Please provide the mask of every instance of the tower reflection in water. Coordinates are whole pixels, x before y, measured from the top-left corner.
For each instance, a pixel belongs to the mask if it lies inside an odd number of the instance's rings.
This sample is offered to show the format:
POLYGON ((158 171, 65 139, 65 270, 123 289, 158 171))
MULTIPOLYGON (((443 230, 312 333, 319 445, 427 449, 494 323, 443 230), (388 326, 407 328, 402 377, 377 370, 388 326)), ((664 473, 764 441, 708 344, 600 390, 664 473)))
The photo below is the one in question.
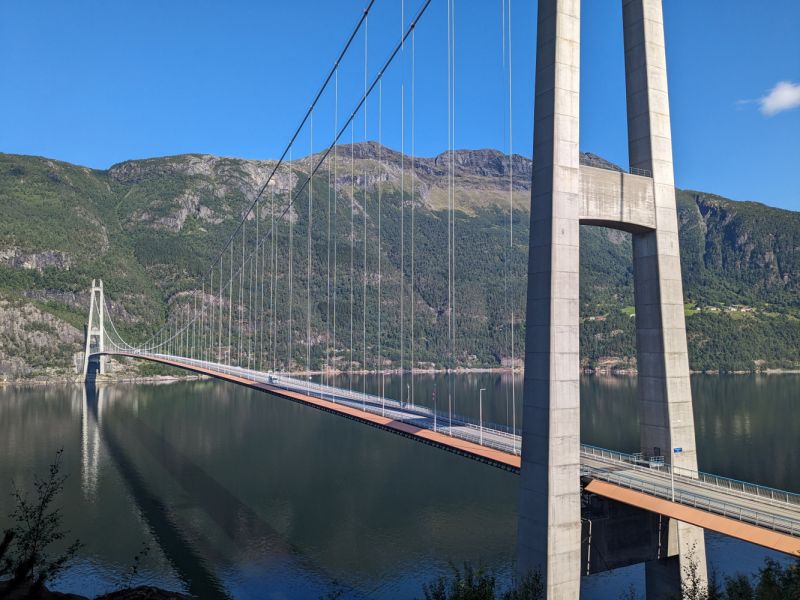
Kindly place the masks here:
POLYGON ((83 390, 81 483, 84 496, 92 502, 97 496, 101 464, 110 466, 121 478, 138 515, 186 590, 201 598, 228 598, 232 596, 231 586, 236 587, 244 579, 242 569, 258 571, 257 579, 270 590, 285 593, 318 595, 330 587, 333 578, 279 535, 268 523, 163 435, 138 416, 141 389, 134 386, 110 386, 87 384, 83 390))

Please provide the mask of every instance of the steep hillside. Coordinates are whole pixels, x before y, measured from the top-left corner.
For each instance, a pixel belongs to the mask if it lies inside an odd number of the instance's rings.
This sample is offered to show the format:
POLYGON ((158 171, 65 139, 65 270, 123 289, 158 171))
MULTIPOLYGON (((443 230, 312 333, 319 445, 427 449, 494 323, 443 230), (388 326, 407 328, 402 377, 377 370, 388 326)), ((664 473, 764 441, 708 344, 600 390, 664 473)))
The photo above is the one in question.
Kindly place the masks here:
MULTIPOLYGON (((0 372, 12 377, 68 372, 88 311, 88 288, 93 278, 103 278, 117 326, 128 340, 142 339, 162 325, 175 299, 198 282, 266 181, 275 162, 193 155, 127 161, 102 172, 39 157, 0 154, 0 304, 15 307, 15 327, 6 327, 0 339, 0 372)), ((312 325, 317 345, 312 353, 318 365, 327 332, 327 253, 328 201, 337 255, 337 294, 348 301, 336 324, 337 345, 350 336, 349 298, 361 308, 365 246, 368 277, 366 318, 369 325, 377 320, 378 212, 380 203, 381 281, 384 358, 399 361, 400 276, 403 265, 407 290, 411 286, 413 246, 413 302, 408 290, 403 314, 406 324, 406 353, 410 339, 410 306, 414 306, 415 364, 439 365, 447 347, 447 297, 448 155, 414 160, 374 143, 339 146, 313 180, 312 325), (351 239, 355 285, 349 287, 351 239)), ((796 366, 800 328, 797 286, 800 214, 692 191, 677 191, 686 301, 704 306, 748 305, 760 312, 737 315, 690 311, 688 321, 692 367, 709 371, 796 366)), ((490 150, 455 152, 454 158, 457 361, 462 366, 497 366, 510 357, 509 318, 513 299, 516 356, 523 352, 531 160, 490 150), (509 199, 513 183, 513 253, 509 253, 509 199)), ((583 226, 581 258, 582 352, 586 366, 632 366, 635 362, 634 319, 629 316, 634 297, 629 234, 583 226)), ((285 207, 289 197, 307 178, 309 162, 307 156, 282 167, 260 202, 261 219, 247 224, 248 244, 271 222, 270 212, 285 207)), ((280 266, 285 269, 290 221, 297 237, 292 258, 303 266, 307 260, 308 203, 305 199, 294 206, 275 232, 280 266)), ((296 328, 305 330, 305 270, 293 292, 296 328)), ((279 282, 279 306, 288 305, 288 288, 279 282)), ((370 325, 368 354, 374 353, 378 340, 370 325)), ((354 330, 362 330, 361 310, 354 313, 354 330)))

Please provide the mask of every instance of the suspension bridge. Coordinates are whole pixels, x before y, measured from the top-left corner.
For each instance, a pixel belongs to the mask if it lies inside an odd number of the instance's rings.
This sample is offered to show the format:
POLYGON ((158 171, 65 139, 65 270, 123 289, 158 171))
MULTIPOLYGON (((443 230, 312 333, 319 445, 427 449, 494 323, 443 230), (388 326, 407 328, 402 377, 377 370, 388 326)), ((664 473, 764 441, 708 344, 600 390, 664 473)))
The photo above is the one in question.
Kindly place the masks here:
POLYGON ((705 576, 705 528, 786 553, 800 553, 800 495, 699 472, 697 462, 683 308, 661 0, 622 0, 628 116, 629 170, 582 159, 579 150, 580 0, 539 0, 535 100, 533 167, 530 194, 521 199, 513 184, 511 0, 502 0, 503 75, 509 120, 507 234, 504 246, 504 292, 508 369, 514 369, 520 341, 514 271, 514 202, 530 207, 531 228, 527 279, 523 415, 513 410, 506 425, 460 415, 452 386, 433 407, 417 403, 413 388, 422 345, 430 355, 430 340, 420 339, 417 296, 425 279, 446 277, 436 321, 445 341, 433 348, 451 375, 460 364, 456 345, 461 280, 456 249, 457 173, 455 0, 446 0, 447 151, 438 167, 447 180, 446 268, 436 270, 416 260, 416 212, 424 191, 414 150, 416 36, 432 34, 424 27, 428 0, 411 16, 402 12, 398 38, 378 68, 370 71, 368 26, 374 0, 366 5, 304 117, 233 233, 193 289, 173 294, 165 324, 148 339, 132 343, 120 336, 107 305, 102 282, 93 282, 84 361, 86 378, 104 374, 108 355, 163 363, 249 387, 413 439, 520 475, 518 571, 541 569, 548 598, 578 599, 581 576, 621 566, 645 562, 648 599, 679 592, 690 562, 705 576), (579 444, 578 275, 579 224, 623 230, 633 235, 641 452, 634 456, 579 444), (340 121, 339 71, 352 48, 364 41, 363 86, 340 121), (409 396, 396 399, 352 389, 352 374, 395 372, 408 379, 409 396), (384 115, 384 87, 391 71, 409 65, 410 80, 401 79, 399 114, 384 115), (390 160, 382 144, 382 124, 388 117, 402 122, 401 152, 390 160), (363 143, 377 133, 377 170, 356 159, 356 124, 363 120, 363 143), (385 248, 386 228, 399 229, 399 247, 385 248), (351 375, 349 389, 332 385, 336 374, 351 375), (307 155, 294 160, 302 136, 308 135, 307 155), (405 151, 406 121, 410 121, 411 153, 405 151), (400 187, 388 184, 388 172, 399 173, 400 187), (322 151, 314 152, 315 133, 324 138, 322 151), (397 256, 398 270, 390 266, 387 255, 397 256))

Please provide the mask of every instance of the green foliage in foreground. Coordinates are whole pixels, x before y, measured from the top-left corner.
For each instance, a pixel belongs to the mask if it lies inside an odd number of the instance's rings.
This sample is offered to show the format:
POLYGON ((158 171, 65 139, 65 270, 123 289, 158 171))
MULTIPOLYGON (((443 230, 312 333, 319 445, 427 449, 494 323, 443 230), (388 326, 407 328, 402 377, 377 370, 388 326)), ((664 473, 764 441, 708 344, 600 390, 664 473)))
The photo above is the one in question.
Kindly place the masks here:
POLYGON ((707 592, 705 596, 697 595, 698 600, 800 600, 800 557, 785 565, 767 557, 764 561, 764 566, 759 569, 757 574, 749 574, 737 573, 733 576, 726 576, 721 584, 713 570, 709 576, 709 583, 707 592))
POLYGON ((60 473, 63 448, 56 452, 55 461, 51 464, 48 478, 40 479, 34 475, 35 500, 29 500, 28 493, 14 486, 12 495, 17 506, 10 516, 18 525, 4 532, 3 542, 0 546, 0 580, 7 578, 6 587, 2 592, 3 597, 26 584, 32 584, 28 595, 36 598, 46 582, 55 578, 67 568, 82 544, 76 539, 61 555, 51 556, 48 551, 51 545, 64 539, 69 532, 62 530, 63 516, 60 508, 51 508, 52 504, 63 490, 67 476, 60 473))
MULTIPOLYGON (((688 563, 684 568, 684 576, 681 584, 682 590, 680 598, 669 595, 663 600, 800 600, 800 555, 786 565, 766 556, 763 565, 755 575, 738 572, 731 576, 724 576, 721 581, 716 571, 713 567, 709 570, 707 582, 701 579, 697 561, 691 552, 688 563)), ((644 600, 644 596, 638 594, 632 583, 628 590, 620 596, 620 600, 644 600)))
POLYGON ((503 591, 498 588, 495 574, 485 569, 480 565, 476 568, 468 562, 464 562, 463 569, 451 563, 452 574, 448 576, 441 575, 423 586, 423 592, 425 600, 538 600, 544 597, 544 590, 541 572, 537 570, 527 575, 520 581, 514 580, 509 588, 503 591))
MULTIPOLYGON (((691 552, 688 563, 684 568, 681 598, 668 597, 663 600, 800 600, 800 556, 785 565, 769 557, 764 558, 764 566, 755 574, 746 574, 738 572, 732 576, 725 576, 721 579, 713 568, 709 572, 708 583, 701 578, 697 561, 691 552)), ((451 574, 438 576, 422 586, 425 600, 535 600, 545 597, 541 571, 531 573, 521 581, 514 581, 508 590, 500 590, 494 573, 480 566, 476 568, 466 561, 462 568, 451 564, 451 574)), ((628 590, 621 594, 620 600, 644 600, 644 596, 638 594, 636 588, 631 584, 628 590)))
MULTIPOLYGON (((53 554, 51 547, 63 540, 70 531, 63 531, 63 515, 60 508, 52 509, 51 505, 63 491, 67 476, 60 474, 62 457, 64 452, 63 448, 56 452, 55 460, 50 466, 49 475, 45 480, 34 475, 35 500, 29 500, 28 493, 14 486, 12 496, 15 502, 15 511, 9 516, 18 524, 14 527, 4 531, 0 540, 0 599, 35 600, 45 596, 49 598, 45 584, 55 579, 71 566, 71 562, 77 553, 84 545, 77 539, 60 554, 53 554)), ((149 554, 150 549, 144 542, 141 551, 134 557, 132 566, 123 576, 117 586, 118 590, 124 592, 120 597, 116 591, 105 594, 100 598, 152 598, 153 588, 132 588, 134 582, 141 577, 140 569, 142 560, 149 554)), ((188 598, 180 594, 173 594, 177 597, 188 598)))

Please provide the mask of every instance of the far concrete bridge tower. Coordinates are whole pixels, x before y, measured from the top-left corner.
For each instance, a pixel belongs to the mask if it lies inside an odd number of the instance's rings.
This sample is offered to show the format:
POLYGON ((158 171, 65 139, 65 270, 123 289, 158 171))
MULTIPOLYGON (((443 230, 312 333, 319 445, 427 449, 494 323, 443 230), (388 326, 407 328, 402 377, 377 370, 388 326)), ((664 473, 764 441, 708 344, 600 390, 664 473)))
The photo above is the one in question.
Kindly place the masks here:
POLYGON ((83 367, 83 378, 93 380, 97 374, 104 375, 106 371, 106 364, 105 349, 104 300, 103 281, 99 280, 99 287, 93 279, 91 291, 89 319, 86 331, 83 367))
MULTIPOLYGON (((623 17, 630 175, 579 164, 580 0, 539 0, 535 84, 534 135, 522 456, 518 544, 518 572, 540 567, 546 579, 547 599, 579 599, 582 543, 580 466, 579 317, 579 226, 586 223, 633 233, 633 249, 641 451, 645 457, 660 456, 679 467, 697 470, 697 462, 684 313, 674 181, 662 7, 662 0, 623 0, 623 17)), ((665 591, 679 592, 683 569, 691 555, 704 577, 706 569, 704 535, 698 527, 656 517, 660 542, 640 557, 646 565, 647 598, 662 597, 665 591)))

